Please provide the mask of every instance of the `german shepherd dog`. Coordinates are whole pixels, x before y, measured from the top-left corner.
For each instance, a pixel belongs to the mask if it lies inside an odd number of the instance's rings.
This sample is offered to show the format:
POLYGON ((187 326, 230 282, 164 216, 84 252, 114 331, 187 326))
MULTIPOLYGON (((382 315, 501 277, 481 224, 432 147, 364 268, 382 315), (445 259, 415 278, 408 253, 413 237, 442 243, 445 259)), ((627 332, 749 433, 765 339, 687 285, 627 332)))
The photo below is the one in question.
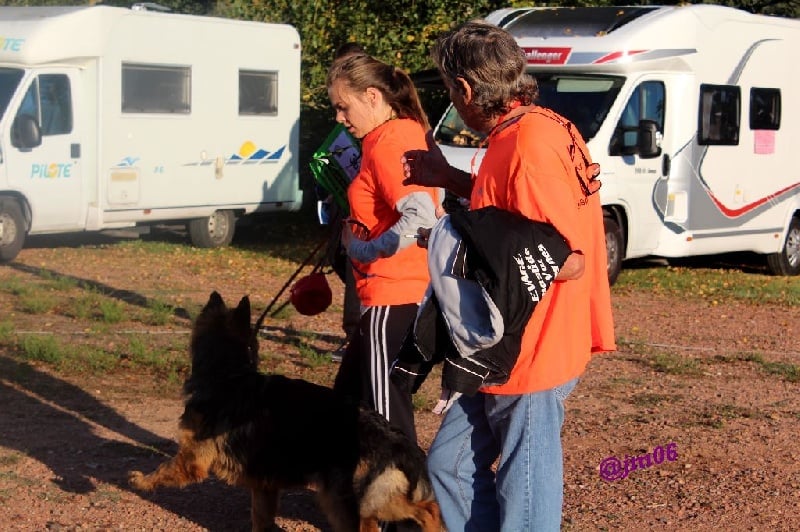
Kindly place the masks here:
POLYGON ((301 380, 258 372, 258 333, 264 313, 253 330, 249 298, 243 297, 236 308, 228 309, 219 293, 213 292, 194 324, 191 339, 192 368, 184 385, 185 407, 179 422, 179 447, 177 455, 147 475, 135 470, 128 477, 133 488, 150 491, 160 486, 181 487, 206 479, 211 473, 229 484, 251 489, 252 531, 273 529, 281 488, 315 486, 321 508, 336 532, 378 531, 378 521, 416 521, 425 532, 442 531, 440 515, 426 471, 424 452, 378 413, 344 401, 332 389, 301 380))

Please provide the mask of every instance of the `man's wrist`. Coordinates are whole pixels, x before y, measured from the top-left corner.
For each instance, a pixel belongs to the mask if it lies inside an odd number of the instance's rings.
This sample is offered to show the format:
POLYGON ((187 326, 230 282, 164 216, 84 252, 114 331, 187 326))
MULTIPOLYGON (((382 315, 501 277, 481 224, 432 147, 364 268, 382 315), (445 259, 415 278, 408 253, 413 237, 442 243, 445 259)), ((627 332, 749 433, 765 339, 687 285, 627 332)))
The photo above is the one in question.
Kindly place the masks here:
POLYGON ((446 188, 457 195, 462 197, 469 198, 472 186, 470 174, 453 166, 449 166, 449 171, 446 176, 446 188))

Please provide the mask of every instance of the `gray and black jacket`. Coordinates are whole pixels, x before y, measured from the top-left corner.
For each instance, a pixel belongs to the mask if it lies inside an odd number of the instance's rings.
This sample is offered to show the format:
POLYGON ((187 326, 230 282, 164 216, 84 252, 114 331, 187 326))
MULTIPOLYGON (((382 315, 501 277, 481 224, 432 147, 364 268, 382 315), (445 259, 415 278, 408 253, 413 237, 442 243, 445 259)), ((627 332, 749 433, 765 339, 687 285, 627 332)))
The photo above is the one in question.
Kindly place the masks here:
POLYGON ((428 261, 431 283, 421 304, 414 326, 392 371, 393 380, 410 391, 416 391, 436 363, 444 362, 442 372, 443 386, 449 390, 472 395, 483 385, 499 385, 507 381, 519 355, 522 334, 536 306, 552 283, 571 251, 563 238, 550 224, 536 222, 493 206, 470 211, 458 211, 440 219, 432 230, 428 247, 428 261))

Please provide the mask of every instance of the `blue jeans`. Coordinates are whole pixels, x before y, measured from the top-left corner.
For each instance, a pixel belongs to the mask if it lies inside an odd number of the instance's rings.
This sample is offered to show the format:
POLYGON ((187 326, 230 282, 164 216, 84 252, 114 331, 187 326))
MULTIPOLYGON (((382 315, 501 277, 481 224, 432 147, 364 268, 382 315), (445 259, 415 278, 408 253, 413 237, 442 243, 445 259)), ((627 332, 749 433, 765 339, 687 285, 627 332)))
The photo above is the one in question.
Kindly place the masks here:
POLYGON ((564 418, 564 401, 577 383, 578 378, 550 390, 522 395, 494 395, 479 393, 472 397, 462 396, 447 412, 428 454, 428 466, 435 493, 447 528, 452 532, 528 531, 545 532, 560 530, 563 495, 563 472, 561 430, 564 418), (496 474, 491 467, 499 456, 496 474))

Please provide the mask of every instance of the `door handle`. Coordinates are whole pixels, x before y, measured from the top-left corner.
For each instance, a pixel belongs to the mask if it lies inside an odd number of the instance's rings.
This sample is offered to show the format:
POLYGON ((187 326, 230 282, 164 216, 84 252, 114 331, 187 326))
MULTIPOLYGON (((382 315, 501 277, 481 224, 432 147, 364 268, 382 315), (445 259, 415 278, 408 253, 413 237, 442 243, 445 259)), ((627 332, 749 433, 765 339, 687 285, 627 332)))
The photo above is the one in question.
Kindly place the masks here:
POLYGON ((76 159, 80 158, 80 154, 81 152, 79 143, 72 143, 70 146, 70 154, 71 158, 76 159))
POLYGON ((669 155, 664 153, 662 161, 662 176, 664 177, 668 177, 671 170, 671 159, 669 155))

